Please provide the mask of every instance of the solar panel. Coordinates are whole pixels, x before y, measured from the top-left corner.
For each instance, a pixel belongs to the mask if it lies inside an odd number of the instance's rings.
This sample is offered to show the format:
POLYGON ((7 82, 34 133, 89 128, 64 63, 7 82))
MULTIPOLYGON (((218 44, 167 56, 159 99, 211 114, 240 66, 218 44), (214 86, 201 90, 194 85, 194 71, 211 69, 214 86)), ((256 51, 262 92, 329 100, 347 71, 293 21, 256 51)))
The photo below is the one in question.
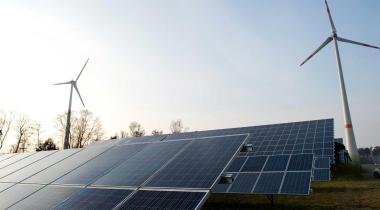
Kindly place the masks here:
POLYGON ((213 184, 223 170, 242 145, 247 135, 239 135, 235 136, 216 137, 199 140, 193 140, 188 147, 173 159, 148 182, 145 186, 152 187, 171 187, 194 188, 211 188, 213 184))
POLYGON ((108 149, 108 147, 93 147, 84 149, 77 153, 51 166, 21 182, 24 183, 29 183, 48 184, 52 182, 74 169, 95 157, 108 149))
POLYGON ((126 139, 128 141, 125 143, 142 143, 153 142, 157 142, 163 140, 168 135, 159 135, 155 136, 150 136, 134 137, 130 137, 126 139))
POLYGON ((308 195, 309 193, 311 178, 311 172, 287 172, 280 191, 280 194, 291 194, 308 195))
POLYGON ((51 186, 47 186, 37 191, 26 198, 20 201, 9 208, 10 209, 36 209, 34 210, 43 209, 53 209, 54 207, 62 202, 75 193, 82 189, 78 187, 73 187, 51 186))
POLYGON ((278 194, 284 174, 283 172, 272 172, 268 173, 261 173, 258 180, 256 185, 253 190, 254 193, 259 194, 278 194))
POLYGON ((314 159, 313 158, 313 154, 300 154, 296 155, 292 155, 287 169, 289 171, 303 171, 301 170, 307 171, 311 171, 312 169, 314 159))
MULTIPOLYGON (((237 157, 232 163, 228 169, 227 170, 227 171, 232 172, 239 172, 241 168, 244 164, 247 161, 248 157, 237 157)), ((260 170, 261 172, 261 169, 260 170)))
POLYGON ((10 206, 26 197, 32 193, 36 191, 42 187, 41 185, 33 185, 17 184, 5 190, 0 193, 0 207, 1 209, 5 209, 10 206))
POLYGON ((53 184, 77 184, 86 185, 91 183, 97 178, 103 175, 111 169, 119 164, 124 161, 128 159, 143 149, 147 144, 133 144, 129 145, 114 147, 89 161, 85 164, 77 168, 64 176, 53 182, 53 184))
POLYGON ((1 192, 5 190, 15 184, 13 183, 0 183, 0 192, 1 192))
POLYGON ((156 171, 160 168, 185 146, 190 142, 188 141, 176 141, 174 142, 163 142, 150 144, 141 151, 132 157, 113 169, 108 173, 93 183, 93 185, 97 186, 101 185, 110 186, 139 186, 149 178, 156 171))
POLYGON ((239 173, 234 180, 234 184, 228 189, 229 192, 244 193, 251 193, 258 178, 260 174, 258 173, 239 173))
POLYGON ((330 169, 314 169, 313 174, 313 181, 329 181, 330 179, 330 169))
POLYGON ((241 170, 241 171, 246 172, 258 172, 262 171, 263 168, 268 158, 268 156, 258 156, 254 157, 248 157, 248 159, 243 166, 241 170))
MULTIPOLYGON (((313 154, 294 154, 290 155, 283 155, 261 156, 248 157, 248 159, 240 166, 240 170, 237 166, 233 171, 229 171, 230 167, 225 174, 233 173, 233 180, 232 184, 219 182, 213 188, 213 192, 224 193, 267 194, 285 194, 306 195, 309 193, 311 176, 313 161, 313 154)), ((231 165, 233 166, 235 161, 242 162, 237 157, 231 165)))
POLYGON ((62 150, 54 153, 42 159, 16 171, 0 179, 0 182, 20 182, 50 166, 80 151, 80 149, 68 149, 66 150, 62 150))
POLYGON ((44 151, 42 152, 38 152, 34 154, 27 158, 25 158, 12 164, 5 167, 0 170, 0 178, 5 176, 26 166, 30 164, 46 157, 56 152, 57 151, 44 151))
POLYGON ((209 191, 225 193, 307 195, 309 194, 311 178, 322 180, 330 179, 330 163, 334 154, 334 132, 332 119, 247 127, 193 132, 156 136, 121 139, 95 143, 83 149, 30 153, 0 156, 0 208, 23 209, 142 209, 199 209, 206 198, 209 191), (244 143, 252 145, 253 151, 240 152, 244 143), (232 182, 218 182, 224 173, 224 179, 232 182), (227 174, 233 175, 231 180, 227 174))
POLYGON ((198 209, 203 201, 205 200, 207 193, 205 192, 195 192, 173 191, 157 191, 139 190, 129 198, 126 202, 121 205, 119 209, 124 210, 130 209, 139 210, 139 209, 144 210, 150 209, 159 210, 189 210, 198 209))
POLYGON ((0 169, 1 169, 16 162, 25 158, 31 155, 32 155, 36 153, 19 153, 17 154, 12 156, 0 162, 0 169))
POLYGON ((58 210, 63 209, 67 210, 70 209, 76 210, 79 209, 112 209, 119 203, 123 200, 130 194, 134 191, 133 190, 117 189, 103 189, 89 188, 85 188, 70 197, 62 203, 53 208, 58 210))
POLYGON ((315 160, 314 167, 317 168, 325 168, 329 169, 330 167, 330 162, 329 158, 316 158, 315 160))
POLYGON ((15 153, 12 153, 8 154, 2 154, 0 157, 0 162, 9 158, 17 154, 15 153))
POLYGON ((268 160, 267 161, 263 170, 264 171, 282 171, 286 170, 286 169, 289 159, 290 156, 288 155, 279 155, 275 156, 269 156, 268 160))
POLYGON ((329 158, 325 158, 321 157, 323 158, 315 158, 314 165, 313 180, 316 181, 329 181, 330 179, 331 174, 330 169, 330 160, 329 158))
POLYGON ((314 153, 315 156, 328 157, 333 161, 334 149, 334 123, 333 119, 321 119, 323 120, 318 120, 267 125, 237 128, 221 129, 217 130, 199 131, 168 135, 164 140, 165 141, 184 139, 198 138, 229 135, 244 134, 250 134, 247 142, 252 144, 254 147, 254 151, 250 152, 243 152, 238 155, 243 156, 257 156, 268 155, 291 154, 295 154, 314 153))

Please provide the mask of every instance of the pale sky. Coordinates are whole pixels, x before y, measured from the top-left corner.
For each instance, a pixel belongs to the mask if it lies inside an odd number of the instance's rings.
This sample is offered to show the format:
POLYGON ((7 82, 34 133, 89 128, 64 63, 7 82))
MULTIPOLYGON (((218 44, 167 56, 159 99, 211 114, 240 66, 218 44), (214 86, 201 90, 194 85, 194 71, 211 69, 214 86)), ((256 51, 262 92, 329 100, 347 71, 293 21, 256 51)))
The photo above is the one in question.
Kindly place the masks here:
MULTIPOLYGON (((181 118, 190 130, 200 130, 277 123, 325 118, 335 118, 336 138, 343 135, 343 120, 335 59, 332 45, 328 46, 300 69, 299 64, 326 39, 330 32, 323 1, 277 0, 256 1, 252 0, 154 0, 115 1, 73 0, 67 1, 5 0, 0 2, 0 46, 1 98, 0 109, 26 113, 45 128, 44 137, 53 136, 55 131, 53 124, 56 115, 67 110, 69 95, 69 86, 52 86, 53 83, 69 81, 77 76, 86 59, 91 59, 77 84, 87 108, 101 119, 107 137, 122 129, 127 129, 131 121, 139 121, 149 134, 154 128, 168 132, 171 120, 181 118)), ((380 145, 377 132, 380 121, 380 96, 378 92, 380 73, 380 51, 342 43, 340 47, 349 100, 358 147, 380 145)), ((329 3, 339 36, 380 46, 380 0, 336 0, 329 3)), ((78 96, 73 94, 73 110, 83 109, 78 96)))

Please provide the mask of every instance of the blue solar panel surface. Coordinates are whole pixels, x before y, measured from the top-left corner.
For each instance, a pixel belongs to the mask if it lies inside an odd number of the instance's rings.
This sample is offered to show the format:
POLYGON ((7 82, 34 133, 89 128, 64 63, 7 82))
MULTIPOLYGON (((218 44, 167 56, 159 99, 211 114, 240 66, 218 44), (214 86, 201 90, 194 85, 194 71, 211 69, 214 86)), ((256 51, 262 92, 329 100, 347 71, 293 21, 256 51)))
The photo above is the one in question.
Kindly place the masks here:
POLYGON ((93 185, 118 186, 139 186, 143 183, 176 154, 191 141, 176 141, 174 142, 165 142, 150 144, 138 153, 110 171, 106 174, 93 183, 93 185))
POLYGON ((309 187, 304 187, 306 186, 310 186, 311 178, 311 172, 287 172, 284 179, 280 193, 281 194, 296 194, 305 195, 309 194, 309 187))
POLYGON ((86 185, 91 183, 97 178, 103 175, 111 169, 117 165, 130 158, 143 149, 147 144, 133 144, 129 145, 114 147, 99 155, 85 164, 75 169, 69 173, 64 176, 53 182, 53 184, 79 184, 86 185))
POLYGON ((330 169, 314 169, 313 174, 313 181, 329 181, 330 179, 330 169))
POLYGON ((112 209, 134 191, 130 190, 118 189, 102 189, 86 188, 75 194, 74 194, 62 203, 55 207, 53 209, 62 210, 66 210, 70 209, 74 210, 81 209, 101 209, 103 210, 112 209))
POLYGON ((119 209, 125 210, 129 209, 140 210, 183 210, 191 210, 196 209, 205 198, 207 192, 192 192, 170 191, 155 191, 139 190, 120 207, 119 209))
POLYGON ((303 195, 309 194, 311 176, 315 180, 330 180, 330 164, 333 160, 334 150, 334 132, 332 119, 226 129, 192 132, 167 135, 132 138, 99 142, 84 149, 5 155, 0 155, 0 191, 0 208, 23 209, 92 209, 96 208, 111 209, 117 206, 128 209, 133 206, 138 209, 194 209, 199 207, 211 188, 214 192, 233 193, 274 194, 303 195), (231 173, 233 178, 232 184, 215 184, 222 173, 231 173), (253 152, 238 152, 243 143, 253 144, 253 152))
POLYGON ((52 209, 57 205, 68 198, 75 193, 76 193, 81 190, 81 188, 75 187, 50 186, 47 186, 37 191, 26 198, 20 201, 14 205, 9 208, 10 209, 15 209, 13 210, 22 209, 34 210, 47 209, 52 209))
POLYGON ((234 136, 217 137, 192 141, 189 146, 171 161, 148 182, 145 186, 154 187, 172 187, 195 188, 211 188, 215 181, 238 150, 246 138, 246 135, 240 135, 234 136))
POLYGON ((257 194, 278 194, 284 174, 283 172, 271 172, 269 173, 261 173, 255 186, 253 189, 253 192, 257 194))
POLYGON ((214 192, 223 193, 241 193, 274 194, 284 194, 305 195, 309 194, 311 176, 313 161, 313 154, 295 154, 291 155, 281 155, 263 156, 245 157, 248 158, 241 166, 242 159, 236 158, 232 164, 234 171, 227 170, 224 174, 233 174, 233 180, 232 184, 220 183, 216 184, 213 189, 214 192), (239 164, 234 164, 235 160, 239 162, 239 164))

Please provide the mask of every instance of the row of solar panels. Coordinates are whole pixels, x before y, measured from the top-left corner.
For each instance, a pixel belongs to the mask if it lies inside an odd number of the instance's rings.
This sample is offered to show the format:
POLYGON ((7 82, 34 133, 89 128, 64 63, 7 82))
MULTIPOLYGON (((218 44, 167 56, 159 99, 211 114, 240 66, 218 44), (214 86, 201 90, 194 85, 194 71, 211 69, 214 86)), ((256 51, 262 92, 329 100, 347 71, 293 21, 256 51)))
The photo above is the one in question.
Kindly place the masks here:
MULTIPOLYGON (((206 200, 207 192, 187 191, 167 191, 145 190, 119 189, 95 188, 85 188, 81 186, 31 185, 17 184, 2 193, 1 194, 1 200, 0 204, 2 209, 91 209, 111 209, 115 208, 120 209, 170 209, 174 210, 179 209, 197 209, 206 200)), ((10 183, 1 183, 0 188, 5 188, 10 183)))
MULTIPOLYGON (((241 147, 247 135, 237 135, 224 137, 215 137, 199 140, 157 142, 142 144, 127 144, 109 147, 105 146, 89 147, 85 149, 75 149, 59 151, 50 151, 10 156, 0 162, 0 181, 2 185, 0 196, 0 208, 7 208, 11 206, 17 207, 32 202, 47 204, 38 200, 44 198, 40 194, 48 196, 57 209, 78 209, 76 198, 81 198, 80 203, 89 207, 96 204, 99 208, 103 205, 115 207, 123 200, 128 199, 120 208, 124 208, 125 205, 137 205, 138 196, 156 195, 161 199, 166 200, 167 191, 180 191, 175 193, 181 198, 178 205, 185 205, 184 209, 193 209, 193 203, 198 205, 202 200, 187 199, 188 195, 203 198, 211 188, 225 168, 241 147), (49 193, 49 189, 60 186, 62 191, 69 193, 78 190, 80 191, 69 197, 65 195, 49 193), (111 194, 106 200, 94 199, 103 194, 111 194), (83 197, 82 194, 91 195, 94 190, 94 197, 83 197), (138 191, 129 197, 133 190, 138 191), (114 196, 111 192, 115 192, 114 196)), ((169 208, 174 205, 173 209, 179 209, 172 201, 161 204, 169 208)), ((146 205, 147 200, 157 198, 145 197, 145 201, 140 203, 141 207, 146 205)))
MULTIPOLYGON (((291 170, 293 164, 300 166, 305 164, 312 167, 314 154, 285 155, 267 156, 261 170, 252 170, 259 162, 260 156, 239 152, 244 142, 247 143, 253 133, 244 133, 248 131, 254 132, 256 130, 269 132, 273 129, 283 129, 297 127, 315 132, 319 129, 329 132, 331 119, 297 123, 282 124, 273 126, 264 126, 219 130, 215 131, 195 132, 191 135, 187 134, 175 134, 181 138, 176 140, 171 136, 164 135, 151 137, 133 138, 121 140, 103 141, 92 145, 85 149, 79 149, 0 156, 0 181, 2 185, 0 196, 0 207, 4 208, 10 206, 18 208, 31 202, 37 202, 48 194, 54 205, 42 204, 62 208, 56 205, 64 205, 64 209, 77 209, 76 203, 82 203, 83 207, 94 205, 102 206, 101 202, 114 207, 124 208, 123 205, 145 206, 147 202, 155 206, 174 206, 178 207, 183 205, 185 210, 197 208, 214 185, 217 192, 221 185, 217 183, 222 173, 227 172, 226 168, 233 162, 229 169, 236 167, 235 162, 244 162, 238 170, 232 170, 233 178, 232 186, 222 186, 226 192, 258 193, 273 194, 309 194, 311 173, 316 174, 314 168, 291 170), (61 196, 48 191, 59 187, 63 192, 79 191, 70 196, 61 196), (95 198, 103 194, 111 195, 105 200, 95 198), (167 195, 177 196, 181 199, 172 201, 167 195), (245 135, 231 135, 241 132, 245 135), (239 186, 248 189, 242 191, 239 186), (196 197, 202 199, 192 199, 192 195, 196 197), (282 165, 277 162, 280 157, 282 165), (211 134, 220 137, 210 137, 211 134), (246 186, 247 180, 251 185, 246 186), (81 200, 75 200, 78 196, 81 200), (110 200, 116 200, 113 204, 110 200), (283 167, 285 161, 287 166, 283 167), (182 138, 188 136, 192 138, 182 138)), ((303 142, 312 142, 316 140, 308 138, 305 134, 303 142)), ((330 136, 326 135, 323 140, 327 143, 330 136)), ((325 159, 329 161, 331 157, 322 155, 325 159)), ((291 141, 293 137, 289 135, 287 141, 291 141)))
POLYGON ((202 131, 198 131, 182 133, 177 133, 168 135, 152 136, 134 138, 122 139, 115 141, 104 141, 98 144, 92 144, 95 145, 103 145, 108 144, 117 145, 152 142, 163 141, 168 141, 184 139, 204 138, 214 136, 221 136, 241 134, 249 134, 247 142, 253 145, 254 150, 250 152, 243 152, 238 155, 243 156, 279 155, 284 154, 295 154, 312 153, 317 157, 330 157, 330 159, 333 163, 334 149, 334 123, 333 119, 325 119, 321 120, 298 122, 258 126, 202 131))

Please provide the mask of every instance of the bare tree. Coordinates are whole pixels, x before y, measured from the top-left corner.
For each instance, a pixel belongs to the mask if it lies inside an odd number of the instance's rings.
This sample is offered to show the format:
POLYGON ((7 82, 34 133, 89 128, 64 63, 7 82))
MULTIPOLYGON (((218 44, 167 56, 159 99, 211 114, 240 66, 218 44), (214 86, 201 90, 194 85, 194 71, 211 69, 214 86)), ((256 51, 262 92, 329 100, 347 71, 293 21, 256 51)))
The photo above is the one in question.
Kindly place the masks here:
POLYGON ((184 131, 184 125, 182 119, 176 119, 178 120, 173 120, 170 125, 170 129, 172 133, 180 133, 184 131))
MULTIPOLYGON (((97 141, 103 139, 103 130, 102 125, 99 118, 95 117, 93 113, 87 110, 83 110, 79 112, 71 112, 71 123, 69 143, 69 148, 81 148, 93 141, 97 141)), ((57 116, 55 125, 62 140, 62 143, 64 137, 66 125, 67 113, 65 113, 57 116)))
POLYGON ((0 148, 1 150, 3 146, 5 141, 6 140, 12 125, 12 123, 14 119, 14 115, 12 112, 8 112, 1 110, 0 113, 0 129, 1 133, 0 138, 0 148))
POLYGON ((34 128, 35 124, 27 115, 21 115, 17 120, 14 129, 16 133, 17 142, 12 147, 12 152, 17 153, 21 151, 24 152, 27 150, 30 145, 30 139, 34 132, 34 128))
POLYGON ((130 135, 134 137, 140 137, 145 135, 145 131, 141 124, 137 123, 139 122, 134 121, 130 123, 129 127, 130 131, 130 135))
POLYGON ((154 136, 162 135, 163 133, 163 131, 161 130, 156 129, 154 130, 153 130, 151 134, 154 136))

